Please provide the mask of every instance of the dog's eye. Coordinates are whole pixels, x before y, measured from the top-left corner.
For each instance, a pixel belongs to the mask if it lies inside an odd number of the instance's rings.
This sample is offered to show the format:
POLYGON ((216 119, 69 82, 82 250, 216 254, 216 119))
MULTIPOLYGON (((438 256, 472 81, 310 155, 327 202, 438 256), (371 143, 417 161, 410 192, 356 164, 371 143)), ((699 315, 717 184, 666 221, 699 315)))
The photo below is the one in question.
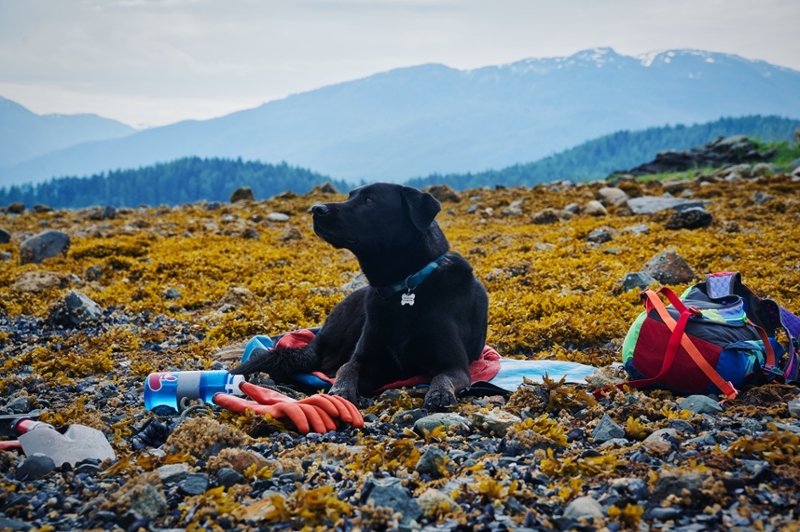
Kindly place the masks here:
POLYGON ((372 198, 368 197, 366 197, 364 201, 365 204, 368 205, 372 205, 374 202, 372 198))

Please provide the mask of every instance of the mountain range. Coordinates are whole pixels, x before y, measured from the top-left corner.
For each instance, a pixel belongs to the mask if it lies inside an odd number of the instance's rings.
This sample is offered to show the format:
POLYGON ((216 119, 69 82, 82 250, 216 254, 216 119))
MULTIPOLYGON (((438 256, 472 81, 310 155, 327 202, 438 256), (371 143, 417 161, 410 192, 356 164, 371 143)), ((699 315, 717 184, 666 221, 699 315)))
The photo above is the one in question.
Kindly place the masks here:
POLYGON ((525 60, 505 65, 463 71, 435 64, 398 69, 272 101, 254 109, 204 121, 191 120, 112 138, 83 142, 10 164, 0 158, 0 186, 45 180, 55 176, 79 176, 123 168, 134 168, 188 156, 240 158, 272 163, 285 162, 351 182, 383 180, 400 181, 431 174, 476 172, 537 160, 589 140, 621 130, 634 130, 669 124, 691 124, 711 121, 723 117, 761 114, 800 118, 800 72, 732 55, 690 50, 675 50, 635 57, 621 55, 609 48, 600 48, 565 57, 525 60))
POLYGON ((123 137, 135 133, 135 129, 122 123, 90 114, 63 115, 59 114, 37 115, 19 104, 7 99, 0 97, 0 167, 12 166, 43 155, 83 143, 123 137))

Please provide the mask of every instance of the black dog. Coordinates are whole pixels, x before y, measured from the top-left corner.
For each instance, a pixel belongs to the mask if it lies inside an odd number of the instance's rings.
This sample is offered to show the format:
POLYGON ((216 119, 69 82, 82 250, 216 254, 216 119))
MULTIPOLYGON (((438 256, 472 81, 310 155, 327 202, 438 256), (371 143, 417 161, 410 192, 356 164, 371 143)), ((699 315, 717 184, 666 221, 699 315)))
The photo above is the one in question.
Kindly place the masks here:
POLYGON ((430 375, 432 380, 424 402, 426 409, 435 410, 456 403, 456 394, 470 386, 469 363, 479 358, 485 343, 487 324, 488 299, 484 288, 474 276, 471 266, 462 256, 449 251, 449 244, 434 218, 442 207, 432 195, 409 187, 379 183, 355 189, 345 202, 316 204, 311 209, 315 233, 336 248, 346 248, 354 253, 370 285, 351 294, 334 308, 317 335, 306 347, 254 351, 250 359, 233 370, 237 375, 265 371, 276 381, 288 381, 293 373, 319 371, 337 378, 330 392, 355 402, 358 394, 366 395, 390 382, 419 375, 430 375))

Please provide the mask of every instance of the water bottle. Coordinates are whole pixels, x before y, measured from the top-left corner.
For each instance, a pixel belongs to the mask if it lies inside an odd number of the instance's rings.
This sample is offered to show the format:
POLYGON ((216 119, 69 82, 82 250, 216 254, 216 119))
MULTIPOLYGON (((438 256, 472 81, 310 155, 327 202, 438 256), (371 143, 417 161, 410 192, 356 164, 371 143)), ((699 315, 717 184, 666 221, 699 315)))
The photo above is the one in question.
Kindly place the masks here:
POLYGON ((145 408, 158 414, 174 414, 179 412, 182 398, 199 399, 207 403, 212 403, 212 397, 219 392, 240 395, 244 395, 239 386, 245 380, 243 375, 233 375, 223 369, 212 371, 184 371, 151 373, 146 379, 144 389, 144 398, 145 408))

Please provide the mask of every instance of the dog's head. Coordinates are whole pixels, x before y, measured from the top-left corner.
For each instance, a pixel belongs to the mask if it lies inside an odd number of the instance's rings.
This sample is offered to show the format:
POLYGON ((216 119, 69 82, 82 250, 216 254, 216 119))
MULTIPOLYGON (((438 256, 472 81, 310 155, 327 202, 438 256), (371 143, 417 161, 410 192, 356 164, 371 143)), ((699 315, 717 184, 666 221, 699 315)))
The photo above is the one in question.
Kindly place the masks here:
POLYGON ((310 208, 315 233, 334 247, 349 249, 358 256, 362 253, 376 252, 386 250, 398 250, 414 245, 435 224, 434 218, 441 209, 440 203, 431 195, 413 188, 390 183, 376 183, 354 189, 346 201, 320 204, 316 204, 310 208))

